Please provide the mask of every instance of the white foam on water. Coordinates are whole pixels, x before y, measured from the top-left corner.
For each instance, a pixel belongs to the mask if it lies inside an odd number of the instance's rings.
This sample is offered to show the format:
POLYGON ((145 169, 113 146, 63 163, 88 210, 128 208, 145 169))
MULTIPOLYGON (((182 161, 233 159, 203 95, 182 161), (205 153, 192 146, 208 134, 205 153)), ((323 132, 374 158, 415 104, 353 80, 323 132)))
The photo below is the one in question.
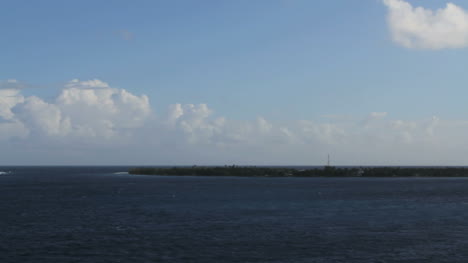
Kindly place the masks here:
POLYGON ((130 174, 128 172, 117 172, 113 174, 117 175, 119 175, 130 174))
POLYGON ((11 171, 0 171, 0 175, 6 175, 11 174, 11 171))

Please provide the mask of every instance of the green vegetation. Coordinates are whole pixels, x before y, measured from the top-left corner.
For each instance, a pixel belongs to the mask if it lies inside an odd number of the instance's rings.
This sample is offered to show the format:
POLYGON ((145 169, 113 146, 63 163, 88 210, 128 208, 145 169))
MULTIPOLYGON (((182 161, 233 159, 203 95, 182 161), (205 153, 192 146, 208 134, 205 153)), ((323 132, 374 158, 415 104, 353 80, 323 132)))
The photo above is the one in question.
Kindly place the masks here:
POLYGON ((323 168, 304 169, 284 168, 238 166, 213 167, 200 167, 196 166, 188 167, 156 168, 134 168, 129 171, 130 174, 151 175, 182 176, 229 176, 252 177, 468 177, 468 169, 460 167, 430 167, 418 168, 396 167, 362 167, 344 168, 328 166, 323 168))

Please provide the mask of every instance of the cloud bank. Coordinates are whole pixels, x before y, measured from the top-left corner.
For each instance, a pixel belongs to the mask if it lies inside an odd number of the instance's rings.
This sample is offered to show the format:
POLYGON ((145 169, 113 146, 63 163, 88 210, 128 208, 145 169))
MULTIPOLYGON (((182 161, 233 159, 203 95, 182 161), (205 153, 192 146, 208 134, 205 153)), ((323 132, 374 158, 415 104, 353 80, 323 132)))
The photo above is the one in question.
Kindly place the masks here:
POLYGON ((433 11, 422 7, 414 7, 409 3, 403 0, 383 0, 383 2, 388 8, 388 23, 394 42, 406 48, 423 49, 433 49, 462 48, 468 46, 468 12, 460 7, 452 3, 448 3, 444 8, 433 11))
POLYGON ((390 119, 388 112, 373 112, 357 118, 329 119, 325 121, 307 120, 272 121, 258 116, 248 120, 234 120, 218 115, 207 104, 177 104, 167 105, 167 112, 154 112, 147 96, 131 94, 128 90, 113 88, 101 80, 76 80, 69 81, 54 99, 48 100, 35 96, 24 96, 19 86, 8 85, 0 89, 0 148, 0 159, 3 165, 14 164, 209 164, 297 165, 302 164, 319 165, 324 163, 328 153, 332 154, 332 162, 345 165, 436 164, 448 165, 464 164, 468 143, 468 120, 443 120, 435 116, 420 120, 408 120, 390 119))

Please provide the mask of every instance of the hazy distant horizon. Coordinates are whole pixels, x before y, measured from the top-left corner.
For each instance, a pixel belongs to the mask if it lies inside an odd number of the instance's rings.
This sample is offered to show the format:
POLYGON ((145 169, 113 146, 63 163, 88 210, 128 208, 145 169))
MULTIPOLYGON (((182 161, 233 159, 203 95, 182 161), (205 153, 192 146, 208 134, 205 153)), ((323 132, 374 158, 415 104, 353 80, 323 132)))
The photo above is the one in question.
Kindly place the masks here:
MULTIPOLYGON (((67 165, 62 165, 0 165, 0 172, 6 172, 1 170, 2 168, 23 167, 84 167, 82 168, 91 167, 111 167, 134 168, 142 167, 157 168, 185 167, 191 167, 195 166, 200 167, 219 167, 232 166, 230 165, 147 165, 149 164, 143 165, 102 165, 67 165)), ((332 167, 339 168, 376 168, 380 167, 397 168, 468 168, 468 165, 331 165, 332 167)), ((261 167, 284 168, 313 169, 318 168, 324 168, 328 165, 250 165, 234 164, 235 166, 240 167, 261 167)))

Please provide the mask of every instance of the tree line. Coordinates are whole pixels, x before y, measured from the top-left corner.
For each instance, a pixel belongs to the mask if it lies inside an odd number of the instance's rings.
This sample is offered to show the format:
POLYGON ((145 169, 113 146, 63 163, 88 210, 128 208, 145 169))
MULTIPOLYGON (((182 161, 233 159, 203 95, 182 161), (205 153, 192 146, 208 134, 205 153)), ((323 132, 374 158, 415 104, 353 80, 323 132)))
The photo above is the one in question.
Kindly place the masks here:
POLYGON ((143 167, 130 169, 129 174, 152 175, 179 176, 229 176, 252 177, 468 177, 468 169, 463 167, 370 167, 341 167, 327 166, 318 168, 304 169, 281 167, 269 167, 239 166, 234 165, 230 166, 220 166, 216 167, 204 166, 180 167, 160 168, 143 167))

